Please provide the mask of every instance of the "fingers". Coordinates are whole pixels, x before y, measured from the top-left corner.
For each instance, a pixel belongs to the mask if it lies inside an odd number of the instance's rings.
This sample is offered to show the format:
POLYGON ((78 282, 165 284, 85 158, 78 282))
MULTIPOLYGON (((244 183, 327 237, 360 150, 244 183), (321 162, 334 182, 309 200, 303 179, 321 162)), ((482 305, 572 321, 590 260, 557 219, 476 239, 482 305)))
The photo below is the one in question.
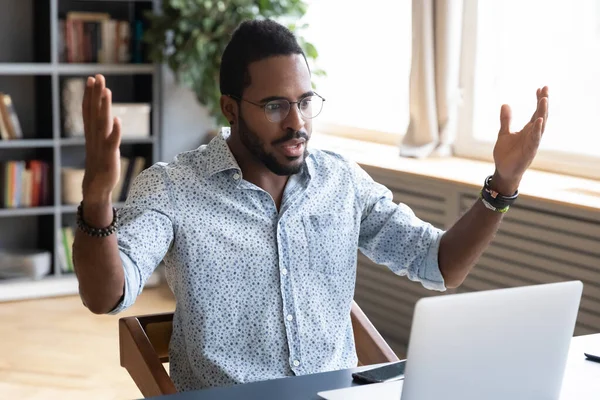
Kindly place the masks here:
POLYGON ((505 134, 509 134, 510 132, 510 125, 511 117, 512 113, 509 105, 505 104, 501 106, 500 121, 500 128, 499 135, 505 134))
POLYGON ((101 97, 101 103, 100 110, 98 114, 97 130, 98 130, 97 134, 104 138, 108 137, 108 136, 112 130, 112 114, 111 109, 112 93, 109 88, 104 88, 101 97))
POLYGON ((540 99, 540 103, 538 107, 539 111, 540 119, 542 119, 541 133, 543 134, 545 130, 548 113, 548 99, 547 97, 543 97, 540 99))
POLYGON ((534 123, 537 118, 541 117, 540 113, 539 115, 540 107, 540 100, 542 97, 542 89, 540 88, 539 87, 536 91, 536 100, 537 98, 536 104, 536 108, 530 120, 531 123, 534 123))
POLYGON ((545 86, 541 91, 541 97, 546 99, 545 100, 545 111, 543 116, 542 135, 545 131, 545 129, 548 118, 549 97, 549 90, 548 86, 545 86))
POLYGON ((544 121, 542 128, 542 133, 543 133, 548 114, 547 99, 548 101, 548 86, 544 86, 543 88, 538 88, 536 91, 537 105, 536 109, 531 118, 530 122, 534 123, 536 119, 542 117, 544 121), (546 99, 545 108, 541 107, 541 100, 545 98, 546 99))
POLYGON ((105 85, 105 80, 103 76, 99 74, 95 76, 95 80, 90 101, 90 124, 91 132, 94 136, 96 134, 98 114, 100 113, 102 95, 105 85))
POLYGON ((90 130, 90 108, 92 92, 95 81, 94 77, 88 77, 85 88, 84 95, 82 103, 82 114, 84 126, 84 132, 87 141, 90 130))
POLYGON ((109 139, 111 145, 111 149, 117 150, 116 149, 120 146, 121 134, 121 121, 118 117, 114 117, 112 124, 113 127, 109 139))
POLYGON ((543 123, 544 123, 543 118, 539 117, 541 118, 536 119, 533 125, 533 128, 530 133, 530 138, 533 143, 536 147, 536 149, 539 145, 541 140, 543 123))

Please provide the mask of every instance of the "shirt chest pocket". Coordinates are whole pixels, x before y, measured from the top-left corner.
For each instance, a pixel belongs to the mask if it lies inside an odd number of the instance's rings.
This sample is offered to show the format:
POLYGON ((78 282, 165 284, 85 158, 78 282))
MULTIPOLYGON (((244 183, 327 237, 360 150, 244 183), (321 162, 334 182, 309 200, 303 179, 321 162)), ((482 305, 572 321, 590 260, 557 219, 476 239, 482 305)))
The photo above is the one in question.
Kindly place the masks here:
POLYGON ((350 272, 354 270, 356 264, 358 232, 354 227, 354 220, 352 214, 335 214, 325 214, 305 215, 302 220, 305 230, 308 247, 309 268, 317 272, 333 275, 337 275, 350 272))

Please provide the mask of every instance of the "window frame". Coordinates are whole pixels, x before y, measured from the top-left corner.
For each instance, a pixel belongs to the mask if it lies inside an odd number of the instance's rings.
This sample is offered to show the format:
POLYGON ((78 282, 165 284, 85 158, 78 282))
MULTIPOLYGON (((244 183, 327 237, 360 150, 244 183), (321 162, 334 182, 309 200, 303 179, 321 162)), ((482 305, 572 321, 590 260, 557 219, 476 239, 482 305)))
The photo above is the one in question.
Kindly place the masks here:
POLYGON ((319 122, 314 122, 313 129, 313 133, 335 136, 362 141, 395 146, 399 146, 402 140, 404 135, 390 132, 376 130, 372 130, 346 125, 330 122, 319 122))
MULTIPOLYGON (((459 107, 457 133, 453 148, 456 157, 493 162, 493 153, 494 143, 488 143, 475 139, 473 132, 475 69, 475 61, 477 45, 477 0, 464 0, 463 33, 461 56, 460 83, 462 99, 459 107)), ((600 179, 600 155, 596 157, 587 155, 540 149, 529 168, 555 173, 593 179, 600 179)), ((552 119, 552 109, 550 100, 549 118, 550 124, 552 119)), ((498 105, 498 114, 500 111, 500 105, 498 105)))

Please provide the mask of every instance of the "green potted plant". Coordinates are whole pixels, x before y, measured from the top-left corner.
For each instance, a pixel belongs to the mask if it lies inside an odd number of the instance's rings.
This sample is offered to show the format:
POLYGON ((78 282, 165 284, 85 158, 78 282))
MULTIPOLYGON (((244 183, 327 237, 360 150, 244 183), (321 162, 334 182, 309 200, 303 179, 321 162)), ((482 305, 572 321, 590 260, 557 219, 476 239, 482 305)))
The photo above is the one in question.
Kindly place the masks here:
POLYGON ((297 26, 296 22, 306 13, 307 5, 301 0, 163 0, 160 13, 148 13, 149 26, 144 35, 144 41, 148 46, 150 60, 154 62, 166 63, 173 72, 178 83, 191 89, 199 102, 206 107, 219 126, 227 123, 220 110, 219 72, 221 56, 235 28, 244 20, 266 18, 274 19, 285 25, 295 34, 309 61, 313 75, 325 75, 324 71, 315 67, 315 62, 318 57, 318 52, 314 45, 304 39, 299 33, 308 25, 297 26))

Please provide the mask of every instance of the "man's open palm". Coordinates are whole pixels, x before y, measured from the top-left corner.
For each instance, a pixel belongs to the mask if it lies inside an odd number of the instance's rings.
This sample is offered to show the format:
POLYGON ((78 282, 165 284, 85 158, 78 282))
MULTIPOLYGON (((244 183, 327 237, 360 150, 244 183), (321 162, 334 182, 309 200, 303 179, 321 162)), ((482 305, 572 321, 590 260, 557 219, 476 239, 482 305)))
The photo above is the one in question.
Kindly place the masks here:
POLYGON ((501 108, 501 115, 500 117, 501 125, 497 141, 494 148, 493 153, 497 173, 503 180, 510 181, 519 181, 524 173, 533 161, 539 147, 545 128, 548 115, 548 87, 537 90, 537 106, 530 121, 525 125, 523 129, 517 132, 510 132, 511 110, 509 106, 505 104, 501 108))
POLYGON ((113 117, 111 112, 112 92, 106 87, 104 75, 98 75, 88 78, 86 85, 82 108, 85 131, 86 157, 85 174, 83 184, 83 191, 84 197, 98 198, 108 196, 117 184, 120 174, 120 153, 119 149, 121 136, 121 125, 119 119, 113 117))

